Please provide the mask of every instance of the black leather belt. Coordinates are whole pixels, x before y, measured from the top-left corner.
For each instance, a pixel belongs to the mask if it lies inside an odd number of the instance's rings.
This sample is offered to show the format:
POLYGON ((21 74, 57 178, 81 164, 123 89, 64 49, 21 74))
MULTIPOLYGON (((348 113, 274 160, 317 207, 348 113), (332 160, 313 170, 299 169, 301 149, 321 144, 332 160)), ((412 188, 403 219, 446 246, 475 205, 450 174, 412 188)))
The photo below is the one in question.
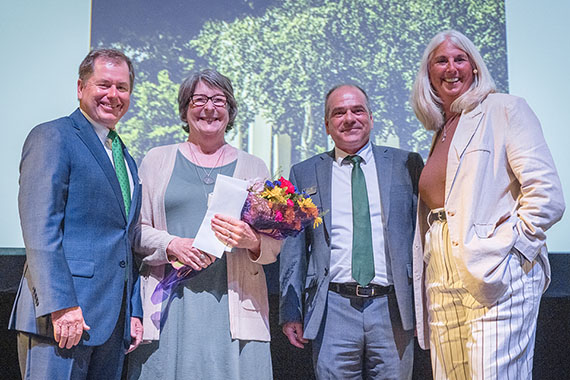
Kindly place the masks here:
POLYGON ((367 298, 383 296, 389 294, 394 293, 394 285, 383 286, 372 284, 363 287, 358 284, 354 283, 329 283, 329 290, 333 291, 343 296, 352 297, 360 297, 367 298))

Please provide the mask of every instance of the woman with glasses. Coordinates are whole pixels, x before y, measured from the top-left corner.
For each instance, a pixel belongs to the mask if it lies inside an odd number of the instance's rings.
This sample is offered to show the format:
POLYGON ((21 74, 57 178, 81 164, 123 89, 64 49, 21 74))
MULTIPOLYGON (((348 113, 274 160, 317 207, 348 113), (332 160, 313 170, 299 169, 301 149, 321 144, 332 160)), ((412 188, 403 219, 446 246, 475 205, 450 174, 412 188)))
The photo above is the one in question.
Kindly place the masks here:
POLYGON ((185 124, 183 128, 189 134, 186 142, 154 148, 143 159, 139 174, 143 184, 143 204, 141 212, 141 246, 139 254, 143 257, 142 294, 144 309, 145 341, 151 341, 130 354, 128 369, 129 379, 272 379, 272 370, 269 343, 268 299, 264 272, 261 266, 275 261, 280 248, 280 242, 258 233, 243 221, 222 215, 216 215, 211 222, 217 239, 234 248, 219 260, 193 247, 192 243, 207 210, 209 194, 213 192, 216 176, 221 174, 247 180, 268 179, 268 169, 262 160, 225 143, 225 133, 231 129, 237 113, 237 105, 230 80, 216 71, 209 69, 192 75, 180 85, 178 100, 180 118, 185 124), (165 310, 151 301, 151 297, 158 282, 173 269, 171 264, 176 262, 189 266, 197 273, 176 288, 166 317, 160 313, 165 310))

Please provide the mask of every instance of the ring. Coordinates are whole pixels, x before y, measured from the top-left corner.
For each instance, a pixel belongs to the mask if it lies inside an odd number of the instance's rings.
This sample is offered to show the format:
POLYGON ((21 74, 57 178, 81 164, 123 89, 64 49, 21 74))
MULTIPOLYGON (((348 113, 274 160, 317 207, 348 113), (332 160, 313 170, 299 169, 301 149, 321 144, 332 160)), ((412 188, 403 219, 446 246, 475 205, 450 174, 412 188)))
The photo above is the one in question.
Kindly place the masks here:
POLYGON ((199 258, 202 260, 203 260, 207 257, 203 254, 200 254, 199 258))

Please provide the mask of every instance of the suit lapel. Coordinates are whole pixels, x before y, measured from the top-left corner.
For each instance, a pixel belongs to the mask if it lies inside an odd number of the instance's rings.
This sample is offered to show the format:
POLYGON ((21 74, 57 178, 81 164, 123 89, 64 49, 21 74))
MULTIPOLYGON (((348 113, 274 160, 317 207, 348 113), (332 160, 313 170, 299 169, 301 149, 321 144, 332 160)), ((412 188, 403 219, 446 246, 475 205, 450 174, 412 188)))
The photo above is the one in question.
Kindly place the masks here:
POLYGON ((322 154, 315 165, 315 169, 317 181, 317 184, 319 191, 318 193, 321 201, 322 212, 326 212, 323 219, 324 228, 328 236, 330 236, 331 218, 331 198, 332 176, 332 170, 334 151, 335 150, 322 154))
POLYGON ((124 204, 120 187, 114 168, 105 150, 93 128, 86 118, 83 115, 79 109, 69 116, 73 120, 74 125, 77 129, 77 135, 84 143, 90 151, 102 169, 112 189, 125 220, 127 220, 124 204))
POLYGON ((377 173, 379 189, 380 189, 380 198, 382 206, 383 221, 386 225, 388 222, 388 217, 390 209, 390 199, 393 162, 393 157, 388 148, 372 145, 377 173))
POLYGON ((446 179, 452 178, 452 181, 446 181, 446 202, 455 182, 460 164, 466 150, 479 126, 484 114, 480 103, 477 107, 470 112, 463 114, 461 117, 449 149, 446 179))

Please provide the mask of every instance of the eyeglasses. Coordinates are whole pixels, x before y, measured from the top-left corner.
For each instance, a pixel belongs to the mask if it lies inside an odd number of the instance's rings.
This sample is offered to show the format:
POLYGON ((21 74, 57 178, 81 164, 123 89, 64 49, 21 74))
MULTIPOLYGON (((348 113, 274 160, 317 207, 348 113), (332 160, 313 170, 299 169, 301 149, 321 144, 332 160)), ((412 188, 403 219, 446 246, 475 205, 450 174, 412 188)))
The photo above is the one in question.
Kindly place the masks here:
POLYGON ((209 97, 205 95, 201 94, 195 94, 191 96, 191 101, 195 106, 200 107, 205 106, 210 99, 215 107, 223 107, 226 105, 227 101, 226 97, 222 95, 216 95, 209 97))

